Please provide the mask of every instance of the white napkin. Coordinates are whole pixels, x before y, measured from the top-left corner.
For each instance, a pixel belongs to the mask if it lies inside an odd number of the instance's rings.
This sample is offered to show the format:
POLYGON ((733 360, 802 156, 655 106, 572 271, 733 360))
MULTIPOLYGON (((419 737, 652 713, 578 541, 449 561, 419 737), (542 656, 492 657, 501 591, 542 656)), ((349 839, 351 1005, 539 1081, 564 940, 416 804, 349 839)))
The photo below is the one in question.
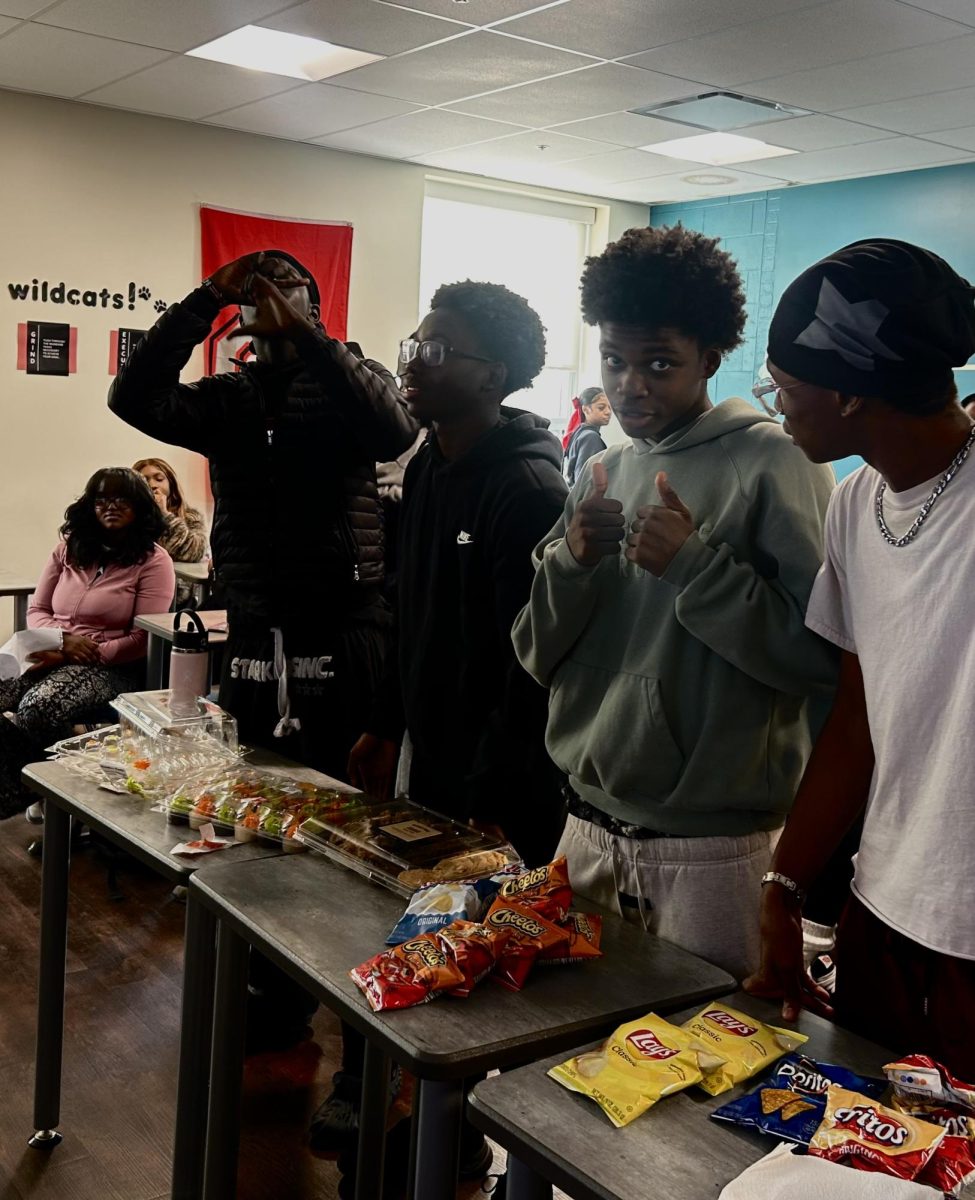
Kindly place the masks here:
POLYGON ((791 1145, 782 1142, 778 1147, 727 1185, 720 1194, 719 1200, 837 1200, 936 1200, 939 1193, 924 1185, 900 1180, 890 1175, 861 1171, 809 1155, 795 1155, 791 1145))

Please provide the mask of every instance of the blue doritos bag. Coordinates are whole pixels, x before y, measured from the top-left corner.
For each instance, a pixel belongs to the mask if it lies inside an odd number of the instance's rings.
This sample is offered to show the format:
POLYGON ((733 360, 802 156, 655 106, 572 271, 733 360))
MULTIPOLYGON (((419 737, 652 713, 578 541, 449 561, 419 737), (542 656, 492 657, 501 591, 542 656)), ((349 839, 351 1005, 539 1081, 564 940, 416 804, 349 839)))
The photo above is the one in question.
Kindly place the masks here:
POLYGON ((879 1097, 887 1088, 887 1080, 861 1076, 842 1066, 816 1062, 802 1055, 790 1054, 778 1062, 775 1067, 753 1090, 726 1104, 711 1114, 712 1119, 755 1128, 762 1132, 786 1141, 808 1145, 825 1115, 827 1089, 834 1084, 873 1098, 879 1097))

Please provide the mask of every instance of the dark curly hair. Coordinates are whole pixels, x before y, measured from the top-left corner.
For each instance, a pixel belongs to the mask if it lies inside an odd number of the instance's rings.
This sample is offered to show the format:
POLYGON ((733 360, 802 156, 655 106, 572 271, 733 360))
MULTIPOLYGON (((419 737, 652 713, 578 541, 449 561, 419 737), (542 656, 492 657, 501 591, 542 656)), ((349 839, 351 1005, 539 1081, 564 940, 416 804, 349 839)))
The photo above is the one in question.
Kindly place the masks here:
POLYGON ((500 284, 468 281, 439 286, 431 302, 431 308, 447 307, 461 315, 468 323, 491 358, 504 363, 507 368, 504 396, 530 386, 544 365, 546 344, 544 328, 538 315, 522 297, 500 284))
POLYGON ((741 343, 746 319, 744 294, 736 264, 727 252, 718 249, 718 240, 680 226, 630 229, 597 256, 587 258, 581 284, 582 310, 585 321, 593 325, 606 322, 649 328, 673 327, 685 336, 695 338, 702 348, 715 348, 726 354, 741 343))
POLYGON ((127 566, 142 563, 152 552, 155 544, 166 528, 165 521, 145 480, 134 471, 123 467, 107 467, 96 471, 88 481, 82 495, 66 508, 64 521, 59 532, 67 547, 67 562, 82 569, 111 564, 127 566), (97 518, 95 511, 95 498, 103 484, 105 494, 127 499, 134 509, 134 521, 124 529, 115 545, 106 547, 106 531, 97 518))

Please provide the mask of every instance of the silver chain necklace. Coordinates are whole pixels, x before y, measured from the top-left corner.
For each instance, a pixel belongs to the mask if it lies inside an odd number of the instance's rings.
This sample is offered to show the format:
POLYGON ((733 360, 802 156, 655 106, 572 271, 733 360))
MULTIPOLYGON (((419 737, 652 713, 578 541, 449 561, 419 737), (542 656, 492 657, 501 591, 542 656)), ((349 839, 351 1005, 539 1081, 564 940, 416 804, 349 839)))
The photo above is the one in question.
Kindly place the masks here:
POLYGON ((887 489, 886 481, 882 482, 876 494, 875 507, 877 521, 882 536, 889 545, 900 548, 907 545, 914 540, 937 500, 967 458, 975 441, 975 424, 971 432, 956 456, 922 505, 916 519, 904 535, 896 538, 885 521, 883 511, 883 498, 887 489))

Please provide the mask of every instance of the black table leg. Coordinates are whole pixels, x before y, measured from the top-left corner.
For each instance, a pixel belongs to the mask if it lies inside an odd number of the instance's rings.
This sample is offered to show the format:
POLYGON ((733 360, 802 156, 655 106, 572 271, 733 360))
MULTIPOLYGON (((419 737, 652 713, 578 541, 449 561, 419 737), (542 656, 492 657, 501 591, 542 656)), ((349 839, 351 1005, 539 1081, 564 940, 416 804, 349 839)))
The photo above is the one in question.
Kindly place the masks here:
POLYGON ((164 672, 164 654, 165 642, 163 638, 156 634, 150 632, 148 636, 146 684, 148 690, 159 690, 165 687, 164 672))
POLYGON ((534 1172, 520 1160, 509 1155, 507 1161, 506 1200, 552 1200, 552 1185, 534 1172))
POLYGON ((248 944, 223 924, 218 927, 209 1099, 203 1194, 204 1200, 235 1200, 246 1014, 248 944))
POLYGON ((172 1178, 172 1200, 197 1200, 201 1191, 206 1140, 208 1077, 211 1052, 213 1020, 216 920, 212 913, 196 899, 195 889, 191 886, 188 890, 185 931, 183 985, 181 1011, 180 1049, 172 1178))
POLYGON ((29 595, 18 594, 14 598, 14 631, 21 631, 27 629, 27 614, 29 595))
POLYGON ((419 1136, 418 1096, 414 1095, 413 1113, 410 1119, 411 1127, 409 1163, 408 1170, 406 1200, 416 1200, 415 1184, 416 1180, 417 1151, 419 1136))
POLYGON ((382 1197, 385 1149, 385 1130, 389 1099, 390 1065, 387 1056, 371 1042, 366 1042, 364 1057, 362 1093, 361 1099, 356 1178, 356 1200, 377 1200, 382 1197))
POLYGON ((464 1102, 464 1081, 436 1082, 422 1079, 419 1083, 417 1119, 418 1123, 414 1193, 418 1200, 454 1200, 457 1184, 460 1134, 464 1102))
POLYGON ((63 1042, 69 864, 70 815, 52 801, 46 803, 43 849, 41 913, 34 1103, 34 1133, 28 1143, 35 1148, 52 1148, 63 1139, 57 1128, 59 1120, 63 1042))

